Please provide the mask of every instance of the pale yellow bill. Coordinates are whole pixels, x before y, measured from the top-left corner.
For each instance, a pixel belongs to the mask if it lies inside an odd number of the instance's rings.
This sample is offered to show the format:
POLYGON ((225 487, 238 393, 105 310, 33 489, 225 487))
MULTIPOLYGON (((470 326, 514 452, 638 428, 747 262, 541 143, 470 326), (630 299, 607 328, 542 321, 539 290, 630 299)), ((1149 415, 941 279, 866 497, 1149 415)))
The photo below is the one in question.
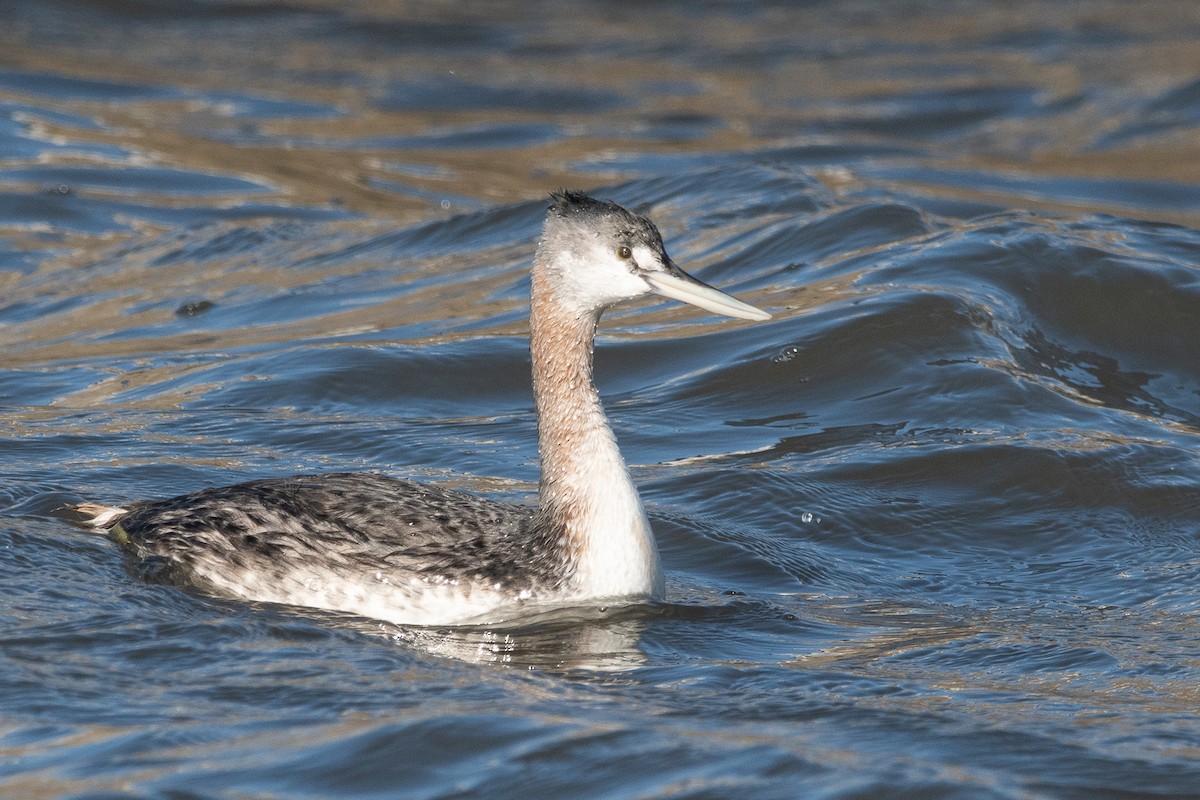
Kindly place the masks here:
POLYGON ((743 302, 690 276, 680 270, 681 277, 665 272, 647 272, 642 275, 657 294, 687 303, 717 314, 748 320, 766 320, 771 318, 770 314, 743 302))

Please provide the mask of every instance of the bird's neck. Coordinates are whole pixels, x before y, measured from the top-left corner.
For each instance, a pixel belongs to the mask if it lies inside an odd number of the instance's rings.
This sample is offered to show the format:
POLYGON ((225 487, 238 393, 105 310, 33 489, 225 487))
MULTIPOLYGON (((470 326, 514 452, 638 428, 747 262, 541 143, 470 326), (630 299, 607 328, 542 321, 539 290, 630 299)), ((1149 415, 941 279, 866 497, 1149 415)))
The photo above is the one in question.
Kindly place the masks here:
POLYGON ((572 572, 569 583, 581 597, 660 596, 664 585, 656 546, 640 500, 606 418, 593 379, 593 348, 599 312, 577 313, 556 297, 547 284, 548 276, 535 270, 533 277, 530 338, 541 469, 537 525, 565 550, 572 572))

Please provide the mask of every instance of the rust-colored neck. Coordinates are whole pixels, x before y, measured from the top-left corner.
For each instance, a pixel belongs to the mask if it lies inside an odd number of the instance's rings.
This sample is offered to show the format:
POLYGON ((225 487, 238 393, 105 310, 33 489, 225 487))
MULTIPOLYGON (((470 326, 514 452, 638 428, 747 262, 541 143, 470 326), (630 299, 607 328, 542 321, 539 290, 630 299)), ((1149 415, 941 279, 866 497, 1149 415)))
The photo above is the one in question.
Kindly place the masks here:
POLYGON ((661 596, 663 582, 656 546, 638 494, 606 420, 592 374, 592 351, 600 310, 575 310, 555 292, 551 281, 560 276, 534 268, 531 315, 531 346, 535 400, 537 409, 541 476, 536 525, 547 548, 563 556, 564 583, 581 597, 661 596))
POLYGON ((555 517, 555 523, 569 523, 573 505, 578 507, 581 474, 588 472, 587 458, 596 456, 595 449, 611 449, 610 457, 621 459, 606 421, 593 378, 593 350, 598 314, 577 314, 556 298, 545 274, 535 270, 531 295, 530 336, 534 393, 538 425, 539 453, 541 464, 539 508, 555 517))

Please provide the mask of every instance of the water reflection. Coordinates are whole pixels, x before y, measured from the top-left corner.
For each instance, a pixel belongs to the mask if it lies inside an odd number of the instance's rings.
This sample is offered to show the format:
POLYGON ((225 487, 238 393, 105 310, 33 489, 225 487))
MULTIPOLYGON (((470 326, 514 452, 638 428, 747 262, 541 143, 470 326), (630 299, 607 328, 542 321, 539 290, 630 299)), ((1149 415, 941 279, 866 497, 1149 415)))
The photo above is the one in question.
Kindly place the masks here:
POLYGON ((546 671, 564 671, 581 670, 603 672, 625 671, 644 666, 647 660, 638 645, 646 623, 641 618, 613 619, 598 613, 591 620, 577 615, 560 613, 549 619, 522 622, 518 628, 494 627, 442 629, 404 629, 390 635, 393 640, 435 655, 467 661, 546 671))
POLYGON ((648 622, 662 613, 650 607, 633 605, 596 608, 579 607, 531 611, 512 621, 442 628, 401 626, 339 614, 320 614, 333 624, 376 637, 383 637, 398 645, 432 655, 466 662, 551 672, 591 671, 600 672, 621 672, 644 666, 648 660, 638 645, 648 622))

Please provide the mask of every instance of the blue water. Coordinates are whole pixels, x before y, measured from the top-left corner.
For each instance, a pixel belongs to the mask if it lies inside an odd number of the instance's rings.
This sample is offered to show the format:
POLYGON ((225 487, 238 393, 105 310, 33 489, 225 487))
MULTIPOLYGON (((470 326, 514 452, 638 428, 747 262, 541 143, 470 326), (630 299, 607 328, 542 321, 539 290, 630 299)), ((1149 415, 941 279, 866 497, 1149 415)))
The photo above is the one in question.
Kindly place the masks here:
POLYGON ((1191 2, 613 4, 437 4, 15 0, 0 31, 0 795, 31 798, 580 797, 613 798, 1200 798, 1200 202, 1199 9, 1191 2), (753 325, 670 303, 635 303, 607 314, 596 353, 598 383, 659 539, 669 586, 665 603, 533 618, 508 629, 417 629, 302 609, 237 603, 146 580, 112 543, 73 527, 64 505, 86 499, 118 503, 295 471, 378 470, 517 501, 536 488, 537 462, 526 344, 527 274, 549 190, 583 187, 652 215, 680 265, 776 316, 753 325))

